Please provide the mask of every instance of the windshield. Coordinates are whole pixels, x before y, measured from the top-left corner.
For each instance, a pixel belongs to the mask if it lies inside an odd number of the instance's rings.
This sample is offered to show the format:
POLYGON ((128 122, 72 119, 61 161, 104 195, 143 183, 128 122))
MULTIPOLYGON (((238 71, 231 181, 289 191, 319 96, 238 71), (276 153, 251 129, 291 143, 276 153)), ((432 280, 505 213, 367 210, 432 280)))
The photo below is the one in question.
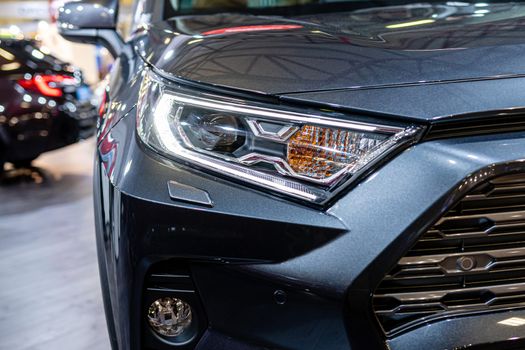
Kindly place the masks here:
MULTIPOLYGON (((495 0, 479 2, 464 2, 437 0, 429 0, 422 2, 415 0, 136 0, 135 5, 133 31, 145 23, 153 23, 173 18, 177 16, 207 14, 230 13, 291 17, 331 12, 352 12, 358 10, 380 7, 389 7, 390 11, 386 11, 380 16, 387 22, 391 16, 397 17, 410 14, 410 18, 421 17, 426 20, 433 21, 437 18, 446 17, 456 17, 464 11, 469 12, 470 17, 482 21, 488 10, 483 8, 499 2, 499 0, 495 0), (450 12, 449 6, 454 7, 454 11, 450 12), (477 11, 474 14, 470 13, 473 8, 477 11), (436 10, 433 6, 439 6, 440 10, 436 10), (435 16, 430 19, 426 18, 430 16, 435 16)), ((377 22, 380 18, 376 15, 373 21, 377 22)), ((521 12, 516 12, 515 16, 521 16, 521 12)))
MULTIPOLYGON (((255 14, 278 15, 291 15, 306 14, 320 12, 329 12, 370 7, 370 2, 357 0, 352 1, 344 0, 165 0, 164 18, 169 18, 177 15, 198 14, 204 14, 224 12, 249 13, 255 14)), ((380 7, 381 2, 372 2, 380 7)))

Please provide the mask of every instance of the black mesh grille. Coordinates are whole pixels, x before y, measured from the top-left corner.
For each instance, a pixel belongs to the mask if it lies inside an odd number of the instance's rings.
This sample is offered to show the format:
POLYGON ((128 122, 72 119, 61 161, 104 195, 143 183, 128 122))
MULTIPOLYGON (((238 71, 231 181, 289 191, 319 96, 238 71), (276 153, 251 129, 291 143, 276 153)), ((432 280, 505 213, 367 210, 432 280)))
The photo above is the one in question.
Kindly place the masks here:
POLYGON ((457 313, 482 311, 501 308, 525 306, 525 173, 497 178, 479 186, 464 198, 421 237, 412 248, 383 279, 373 295, 374 311, 387 335, 432 319, 457 313))

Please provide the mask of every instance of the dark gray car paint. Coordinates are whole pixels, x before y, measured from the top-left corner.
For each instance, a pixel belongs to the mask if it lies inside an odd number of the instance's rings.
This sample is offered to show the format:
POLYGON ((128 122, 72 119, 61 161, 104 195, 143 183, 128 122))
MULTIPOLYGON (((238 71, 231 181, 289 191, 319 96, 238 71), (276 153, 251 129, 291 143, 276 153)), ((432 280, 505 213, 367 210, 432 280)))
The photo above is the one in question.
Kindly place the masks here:
POLYGON ((303 93, 282 95, 281 100, 288 103, 325 105, 334 108, 349 109, 355 112, 360 111, 364 113, 376 113, 393 120, 405 119, 415 121, 430 121, 458 119, 465 115, 491 111, 494 112, 491 117, 499 112, 520 110, 525 109, 525 78, 492 79, 464 82, 412 85, 392 88, 372 89, 346 89, 334 91, 303 93))
POLYGON ((412 5, 404 7, 376 8, 345 13, 320 14, 287 19, 272 17, 226 14, 180 17, 150 25, 139 35, 137 46, 142 57, 158 69, 174 77, 213 85, 267 94, 276 94, 349 88, 354 89, 395 86, 407 84, 519 76, 525 74, 522 57, 525 53, 524 4, 496 4, 484 7, 448 3, 448 5, 412 5), (217 34, 209 31, 241 27, 267 25, 296 25, 294 29, 245 31, 217 34), (423 23, 401 28, 390 27, 407 23, 423 23))
MULTIPOLYGON (((325 288, 343 294, 361 270, 365 269, 370 262, 367 257, 380 255, 383 250, 400 236, 404 243, 399 245, 400 249, 418 236, 418 232, 410 230, 412 224, 416 222, 445 195, 471 174, 494 164, 520 160, 525 168, 525 132, 512 134, 487 136, 427 142, 414 146, 401 154, 355 188, 328 210, 329 214, 339 218, 349 230, 349 234, 344 235, 306 256, 299 257, 280 264, 264 266, 256 266, 252 269, 279 274, 285 279, 293 281, 306 281, 321 289, 325 288), (348 269, 340 269, 341 265, 348 266, 348 269)), ((438 218, 442 213, 436 210, 433 214, 438 218)))
POLYGON ((525 319, 525 310, 516 310, 508 312, 499 312, 481 315, 473 315, 468 317, 454 318, 448 320, 437 324, 424 326, 418 329, 400 336, 388 342, 388 344, 391 350, 420 350, 422 347, 422 339, 432 338, 435 342, 435 348, 444 349, 468 349, 468 346, 462 348, 457 346, 457 344, 473 344, 469 346, 480 344, 495 344, 492 349, 506 349, 509 345, 505 345, 497 344, 498 341, 509 339, 523 339, 524 335, 519 326, 512 326, 501 323, 513 317, 525 319))
MULTIPOLYGON (((388 267, 389 259, 380 256, 388 249, 393 263, 430 223, 441 215, 450 205, 447 199, 469 175, 496 164, 515 162, 525 170, 525 132, 429 142, 414 146, 398 156, 350 192, 325 213, 319 212, 219 178, 215 178, 170 161, 165 160, 140 146, 133 135, 134 119, 129 117, 121 120, 106 137, 117 142, 119 146, 114 156, 118 163, 117 172, 109 175, 112 185, 119 189, 117 198, 129 197, 145 207, 157 204, 175 211, 184 210, 191 216, 206 217, 208 223, 214 212, 224 218, 223 223, 235 223, 242 218, 272 222, 301 227, 332 227, 335 237, 313 250, 280 263, 271 250, 265 251, 261 246, 278 246, 275 240, 284 232, 275 231, 276 235, 266 234, 264 240, 255 239, 258 248, 245 255, 256 235, 249 236, 250 226, 244 226, 238 232, 233 228, 216 231, 217 239, 228 232, 241 239, 247 238, 242 250, 229 250, 225 240, 209 258, 217 262, 235 259, 239 262, 249 257, 276 262, 269 264, 260 263, 236 267, 264 279, 270 278, 293 290, 306 290, 310 293, 336 300, 342 305, 348 301, 351 307, 360 307, 363 302, 361 291, 367 296, 371 288, 357 279, 371 267, 378 278, 388 267), (212 209, 171 200, 164 184, 170 179, 206 190, 215 204, 212 209)), ((142 239, 134 227, 140 222, 124 219, 125 226, 116 225, 108 240, 117 242, 119 255, 108 261, 122 286, 133 280, 128 274, 126 264, 118 263, 156 254, 202 259, 213 250, 204 246, 193 245, 194 252, 181 240, 167 244, 169 233, 160 222, 150 223, 140 221, 141 226, 153 224, 164 248, 159 251, 159 245, 141 245, 141 251, 136 250, 129 256, 129 238, 142 239), (120 240, 117 233, 126 231, 129 235, 128 239, 120 240)), ((365 335, 366 347, 359 342, 361 329, 350 319, 348 330, 352 343, 343 345, 353 349, 381 349, 380 335, 373 339, 365 335)), ((248 314, 238 313, 234 323, 223 325, 222 331, 231 334, 242 333, 250 321, 248 314)), ((275 344, 276 324, 257 334, 260 341, 275 344)), ((471 328, 467 321, 462 329, 466 345, 475 341, 479 328, 471 328)), ((132 302, 131 295, 126 303, 120 294, 116 313, 125 319, 128 309, 121 306, 132 302)), ((425 346, 430 349, 440 349, 445 339, 425 338, 425 346)), ((414 339, 404 334, 400 340, 392 339, 392 344, 410 344, 414 339)), ((443 320, 425 327, 427 333, 433 329, 442 330, 443 320)), ((487 332, 487 336, 496 341, 507 333, 487 332)), ((374 330, 373 320, 362 318, 360 324, 374 330)), ((295 348, 284 337, 278 345, 290 349, 295 348)), ((153 243, 154 236, 149 233, 144 238, 153 243)), ((321 342, 311 349, 324 349, 321 342)), ((214 231, 202 231, 209 237, 214 231)), ((173 228, 182 225, 178 219, 173 228)), ((273 317, 280 318, 278 311, 273 317)))

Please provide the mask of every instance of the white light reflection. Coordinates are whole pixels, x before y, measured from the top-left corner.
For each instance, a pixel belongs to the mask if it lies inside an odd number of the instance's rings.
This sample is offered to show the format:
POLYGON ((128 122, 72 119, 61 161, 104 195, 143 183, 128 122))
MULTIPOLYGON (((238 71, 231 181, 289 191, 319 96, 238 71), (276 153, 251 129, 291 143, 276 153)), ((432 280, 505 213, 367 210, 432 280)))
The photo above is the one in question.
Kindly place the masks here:
POLYGON ((512 317, 498 322, 496 323, 507 326, 517 327, 525 325, 525 320, 524 318, 516 317, 512 317))

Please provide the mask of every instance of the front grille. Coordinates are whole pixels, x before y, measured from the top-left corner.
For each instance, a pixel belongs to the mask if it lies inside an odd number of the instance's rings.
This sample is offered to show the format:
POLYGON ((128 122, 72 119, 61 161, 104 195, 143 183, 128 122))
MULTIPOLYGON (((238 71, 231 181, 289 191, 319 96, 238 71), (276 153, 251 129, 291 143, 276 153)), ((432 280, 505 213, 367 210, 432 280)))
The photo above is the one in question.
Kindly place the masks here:
POLYGON ((455 314, 480 312, 489 310, 525 306, 525 174, 515 174, 494 179, 477 187, 428 230, 384 278, 376 290, 373 297, 374 311, 386 334, 389 335, 434 319, 455 314))
POLYGON ((430 126, 428 131, 424 138, 426 140, 443 139, 457 137, 474 136, 491 134, 509 132, 525 131, 525 117, 522 112, 517 114, 509 113, 498 113, 495 119, 493 111, 491 113, 472 118, 461 118, 450 121, 438 122, 430 126))

